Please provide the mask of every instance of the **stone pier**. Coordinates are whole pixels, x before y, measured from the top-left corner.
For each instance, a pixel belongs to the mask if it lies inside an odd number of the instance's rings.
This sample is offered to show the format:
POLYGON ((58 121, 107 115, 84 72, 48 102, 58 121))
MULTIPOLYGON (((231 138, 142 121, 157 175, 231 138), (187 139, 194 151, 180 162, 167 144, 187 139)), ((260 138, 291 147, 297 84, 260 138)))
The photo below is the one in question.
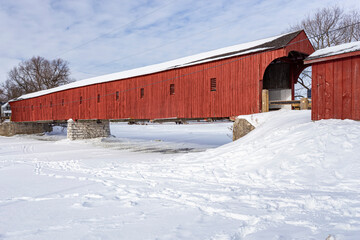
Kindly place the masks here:
POLYGON ((47 132, 51 132, 52 130, 52 125, 48 123, 27 122, 4 122, 0 124, 0 135, 3 136, 12 136, 18 134, 35 134, 47 132))
POLYGON ((107 137, 110 136, 110 127, 109 120, 79 120, 75 121, 71 119, 69 119, 67 123, 67 138, 71 140, 84 139, 103 137, 107 137))

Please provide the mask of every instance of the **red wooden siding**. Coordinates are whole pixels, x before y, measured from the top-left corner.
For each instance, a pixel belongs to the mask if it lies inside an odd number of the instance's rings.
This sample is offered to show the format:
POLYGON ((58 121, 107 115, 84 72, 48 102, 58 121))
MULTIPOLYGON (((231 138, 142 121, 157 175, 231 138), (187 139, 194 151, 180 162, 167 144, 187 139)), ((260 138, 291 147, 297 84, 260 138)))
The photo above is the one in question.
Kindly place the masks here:
POLYGON ((306 54, 310 54, 314 52, 315 51, 313 47, 309 41, 304 31, 302 31, 291 41, 287 45, 285 49, 286 49, 287 54, 292 51, 295 51, 300 52, 306 54))
MULTIPOLYGON (((114 81, 86 86, 53 93, 29 99, 11 102, 13 121, 27 121, 81 119, 140 119, 179 118, 202 118, 227 117, 244 114, 260 113, 261 105, 261 99, 262 81, 265 70, 274 59, 288 56, 290 51, 296 51, 308 54, 314 52, 308 40, 280 49, 245 55, 156 73, 114 81), (216 91, 210 91, 210 78, 216 78, 216 91), (170 83, 175 85, 175 95, 170 95, 170 83), (144 97, 140 97, 140 88, 144 88, 144 97), (119 92, 119 100, 116 99, 116 92, 119 92), (100 93, 100 103, 96 100, 100 93), (29 110, 32 105, 34 106, 34 110, 29 110), (62 99, 65 99, 62 107, 62 99), (41 102, 43 108, 39 108, 41 102), (80 105, 80 96, 82 100, 80 105)), ((291 42, 306 38, 305 34, 301 33, 291 42)))
POLYGON ((353 52, 352 57, 338 58, 331 60, 322 62, 318 61, 312 64, 312 109, 312 120, 328 119, 332 118, 339 119, 349 119, 360 120, 360 51, 356 57, 353 52))

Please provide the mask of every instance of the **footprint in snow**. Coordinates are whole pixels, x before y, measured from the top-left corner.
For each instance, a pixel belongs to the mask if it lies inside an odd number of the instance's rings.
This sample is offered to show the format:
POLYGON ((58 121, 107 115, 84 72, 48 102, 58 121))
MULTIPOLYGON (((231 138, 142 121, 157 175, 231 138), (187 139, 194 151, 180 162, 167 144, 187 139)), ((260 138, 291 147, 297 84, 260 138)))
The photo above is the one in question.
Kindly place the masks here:
POLYGON ((342 143, 342 148, 348 151, 349 150, 353 149, 353 144, 349 143, 351 142, 346 141, 342 143))
POLYGON ((88 199, 100 199, 104 198, 104 196, 100 194, 88 194, 83 197, 86 197, 88 199))
POLYGON ((89 202, 86 201, 81 203, 76 203, 72 205, 72 208, 82 209, 87 208, 92 208, 93 206, 93 204, 89 202))
POLYGON ((123 205, 126 207, 134 207, 138 205, 138 203, 134 201, 131 201, 127 202, 123 205))
POLYGON ((86 201, 82 203, 82 206, 86 208, 90 208, 94 206, 89 202, 86 202, 86 201))

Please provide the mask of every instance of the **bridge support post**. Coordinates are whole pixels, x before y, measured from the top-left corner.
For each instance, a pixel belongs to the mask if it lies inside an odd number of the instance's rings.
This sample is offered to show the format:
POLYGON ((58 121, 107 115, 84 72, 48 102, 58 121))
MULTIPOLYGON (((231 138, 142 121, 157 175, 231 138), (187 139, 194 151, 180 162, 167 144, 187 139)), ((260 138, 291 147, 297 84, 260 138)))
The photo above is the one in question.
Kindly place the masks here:
POLYGON ((67 122, 67 138, 71 140, 84 139, 97 138, 102 137, 106 137, 110 136, 110 127, 109 120, 79 120, 75 121, 71 119, 70 118, 67 122))
POLYGON ((300 110, 305 110, 309 109, 309 102, 308 98, 301 98, 300 103, 300 110))
POLYGON ((265 89, 263 89, 262 92, 262 112, 269 112, 269 90, 265 89))

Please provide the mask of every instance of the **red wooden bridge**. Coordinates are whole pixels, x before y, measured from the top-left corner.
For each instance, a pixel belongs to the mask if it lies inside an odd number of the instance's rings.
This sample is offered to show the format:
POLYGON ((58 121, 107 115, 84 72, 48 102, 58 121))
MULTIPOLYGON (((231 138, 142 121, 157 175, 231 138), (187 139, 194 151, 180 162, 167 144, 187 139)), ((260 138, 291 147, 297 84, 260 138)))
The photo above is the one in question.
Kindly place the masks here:
POLYGON ((121 120, 142 119, 146 120, 157 119, 168 119, 225 118, 242 114, 249 114, 261 112, 261 89, 268 89, 275 94, 282 91, 287 92, 290 98, 294 98, 294 86, 301 71, 305 68, 302 60, 315 51, 303 30, 266 39, 221 49, 155 65, 132 70, 79 81, 52 89, 25 95, 11 102, 12 116, 12 122, 63 121, 69 119, 79 120, 83 119, 116 119, 121 120))

